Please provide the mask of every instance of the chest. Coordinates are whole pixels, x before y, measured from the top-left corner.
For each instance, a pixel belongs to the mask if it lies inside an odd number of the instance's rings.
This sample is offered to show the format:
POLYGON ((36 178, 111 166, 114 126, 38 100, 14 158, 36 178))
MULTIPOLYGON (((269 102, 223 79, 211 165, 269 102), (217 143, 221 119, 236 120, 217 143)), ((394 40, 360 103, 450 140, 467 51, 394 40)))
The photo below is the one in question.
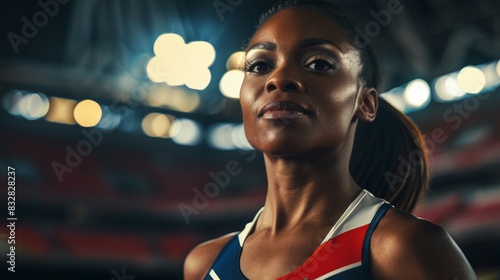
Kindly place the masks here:
POLYGON ((240 266, 241 270, 246 277, 250 279, 276 279, 297 270, 302 265, 306 263, 314 253, 318 251, 322 241, 328 230, 322 230, 313 232, 298 234, 291 234, 285 237, 278 238, 274 238, 260 234, 254 234, 248 237, 243 248, 240 260, 240 266))

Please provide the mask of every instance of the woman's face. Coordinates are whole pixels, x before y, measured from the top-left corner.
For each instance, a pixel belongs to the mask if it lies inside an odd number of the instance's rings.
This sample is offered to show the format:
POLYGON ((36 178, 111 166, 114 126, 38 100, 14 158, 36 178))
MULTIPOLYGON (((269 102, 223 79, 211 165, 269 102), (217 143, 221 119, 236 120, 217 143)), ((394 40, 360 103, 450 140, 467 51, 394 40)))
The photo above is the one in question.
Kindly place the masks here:
POLYGON ((267 20, 256 33, 249 44, 245 59, 245 67, 246 73, 241 90, 240 95, 245 131, 250 144, 255 148, 271 155, 284 156, 306 154, 312 152, 322 152, 336 148, 341 148, 348 135, 353 133, 355 126, 354 118, 360 106, 357 100, 364 89, 359 79, 361 64, 358 50, 350 44, 344 31, 336 25, 334 21, 317 11, 305 8, 288 8, 277 13, 267 20))

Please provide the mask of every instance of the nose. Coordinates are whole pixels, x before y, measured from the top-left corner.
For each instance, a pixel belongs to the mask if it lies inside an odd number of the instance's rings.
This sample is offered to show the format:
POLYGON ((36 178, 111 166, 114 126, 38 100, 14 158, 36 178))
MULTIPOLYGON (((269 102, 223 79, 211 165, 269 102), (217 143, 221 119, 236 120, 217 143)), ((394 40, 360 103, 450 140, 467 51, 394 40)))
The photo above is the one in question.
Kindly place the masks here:
POLYGON ((268 93, 272 93, 276 91, 283 92, 303 92, 304 86, 297 69, 296 71, 292 65, 283 65, 274 69, 273 74, 266 82, 265 88, 268 93))

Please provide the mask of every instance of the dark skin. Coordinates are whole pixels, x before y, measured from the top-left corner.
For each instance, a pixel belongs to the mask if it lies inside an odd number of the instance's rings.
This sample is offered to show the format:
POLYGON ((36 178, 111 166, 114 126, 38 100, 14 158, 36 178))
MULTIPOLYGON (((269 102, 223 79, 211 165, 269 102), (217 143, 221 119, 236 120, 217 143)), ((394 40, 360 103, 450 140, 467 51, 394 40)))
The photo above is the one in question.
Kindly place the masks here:
MULTIPOLYGON (((344 31, 333 21, 318 11, 306 8, 294 8, 280 11, 267 20, 250 41, 246 56, 246 75, 242 86, 240 99, 246 134, 251 145, 264 153, 268 184, 268 191, 264 209, 244 244, 240 262, 241 271, 248 279, 275 279, 294 271, 315 251, 321 241, 362 188, 354 182, 348 168, 357 121, 372 121, 376 116, 377 104, 377 93, 374 88, 366 87, 359 77, 362 66, 359 51, 350 43, 344 31), (291 114, 280 110, 263 116, 262 109, 266 104, 285 101, 297 103, 305 109, 305 113, 291 114)), ((372 275, 374 279, 475 279, 475 275, 467 261, 454 242, 444 230, 438 226, 397 209, 389 209, 373 233, 371 245, 372 275)), ((202 244, 193 249, 185 261, 184 272, 185 279, 203 279, 220 251, 235 233, 202 244)))

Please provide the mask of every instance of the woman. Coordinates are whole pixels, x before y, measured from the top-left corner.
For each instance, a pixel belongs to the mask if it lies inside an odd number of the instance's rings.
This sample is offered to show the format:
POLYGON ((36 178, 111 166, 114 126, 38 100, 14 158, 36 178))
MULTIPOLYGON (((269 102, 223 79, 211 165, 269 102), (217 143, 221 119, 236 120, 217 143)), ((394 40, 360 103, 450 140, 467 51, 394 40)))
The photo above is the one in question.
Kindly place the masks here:
POLYGON ((240 95, 245 131, 250 144, 264 154, 268 185, 268 190, 264 206, 243 230, 198 245, 187 257, 184 268, 185 279, 421 279, 475 279, 474 272, 454 242, 442 228, 408 213, 427 189, 427 168, 422 138, 414 124, 383 100, 378 98, 379 74, 376 61, 371 49, 358 47, 354 42, 354 24, 340 8, 326 1, 284 1, 274 6, 262 19, 246 50, 244 69, 246 73, 240 95))

